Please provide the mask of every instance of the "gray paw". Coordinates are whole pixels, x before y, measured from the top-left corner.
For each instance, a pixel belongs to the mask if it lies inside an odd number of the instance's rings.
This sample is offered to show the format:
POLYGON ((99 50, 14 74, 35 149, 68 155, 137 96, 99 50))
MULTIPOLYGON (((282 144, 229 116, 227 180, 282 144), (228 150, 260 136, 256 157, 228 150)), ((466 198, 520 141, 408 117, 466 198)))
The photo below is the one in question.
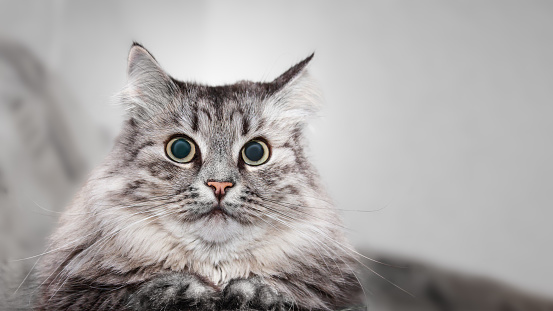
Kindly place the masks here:
POLYGON ((243 310, 281 310, 284 304, 281 295, 273 288, 256 278, 252 278, 248 279, 234 279, 224 289, 222 300, 222 310, 234 310, 238 309, 243 310))
POLYGON ((207 284, 197 277, 193 275, 177 273, 168 273, 157 276, 141 285, 139 289, 130 298, 128 306, 133 310, 139 311, 144 310, 165 310, 169 311, 186 310, 214 310, 216 305, 217 297, 216 289, 207 284))

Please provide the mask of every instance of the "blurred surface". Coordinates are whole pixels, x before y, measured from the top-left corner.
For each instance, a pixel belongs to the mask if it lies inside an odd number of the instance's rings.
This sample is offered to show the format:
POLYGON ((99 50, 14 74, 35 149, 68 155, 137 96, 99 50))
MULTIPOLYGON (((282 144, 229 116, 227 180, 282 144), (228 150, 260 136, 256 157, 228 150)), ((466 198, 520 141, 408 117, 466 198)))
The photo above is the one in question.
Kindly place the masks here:
POLYGON ((146 2, 132 1, 0 1, 0 204, 1 260, 30 269, 35 260, 14 263, 8 259, 26 257, 40 253, 56 218, 88 173, 107 153, 125 114, 113 101, 112 96, 125 85, 126 55, 133 39, 144 44, 175 78, 217 84, 243 79, 269 80, 313 51, 317 52, 310 71, 319 82, 326 99, 325 109, 310 128, 311 154, 339 208, 375 212, 342 212, 352 239, 359 247, 374 249, 457 271, 462 275, 478 275, 539 296, 553 297, 553 225, 553 141, 553 2, 541 1, 495 1, 475 2, 453 1, 344 1, 340 2, 170 1, 146 2))
POLYGON ((461 273, 433 266, 412 260, 373 253, 373 258, 377 258, 388 265, 376 264, 369 260, 364 260, 364 264, 371 267, 375 271, 365 273, 362 278, 368 302, 368 310, 389 311, 518 311, 553 311, 553 300, 544 298, 534 294, 517 289, 500 282, 471 274, 461 273))

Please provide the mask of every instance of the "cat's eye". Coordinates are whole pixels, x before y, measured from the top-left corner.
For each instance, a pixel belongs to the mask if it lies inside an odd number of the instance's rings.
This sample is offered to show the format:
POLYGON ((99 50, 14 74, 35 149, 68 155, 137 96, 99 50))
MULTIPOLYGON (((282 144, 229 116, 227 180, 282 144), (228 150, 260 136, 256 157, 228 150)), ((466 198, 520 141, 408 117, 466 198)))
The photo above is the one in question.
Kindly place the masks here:
POLYGON ((185 137, 175 137, 168 142, 166 146, 166 153, 168 157, 174 161, 181 163, 187 163, 191 161, 194 157, 196 152, 196 148, 194 143, 189 139, 185 137))
POLYGON ((266 143, 261 140, 252 140, 244 145, 241 153, 243 161, 248 165, 255 166, 263 164, 268 160, 269 156, 269 149, 266 143))

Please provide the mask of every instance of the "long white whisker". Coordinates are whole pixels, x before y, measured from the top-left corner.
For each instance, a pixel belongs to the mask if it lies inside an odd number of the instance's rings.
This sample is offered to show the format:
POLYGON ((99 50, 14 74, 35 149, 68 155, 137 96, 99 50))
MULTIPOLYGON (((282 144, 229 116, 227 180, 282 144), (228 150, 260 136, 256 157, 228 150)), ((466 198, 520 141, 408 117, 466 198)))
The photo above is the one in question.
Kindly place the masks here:
MULTIPOLYGON (((317 206, 299 205, 284 202, 280 202, 272 200, 265 198, 262 199, 265 200, 270 201, 274 203, 286 204, 290 204, 290 206, 303 208, 314 209, 331 209, 339 211, 352 212, 369 213, 378 212, 385 209, 386 208, 391 204, 389 203, 377 209, 371 210, 349 209, 344 209, 333 207, 319 207, 317 206)), ((331 205, 331 203, 327 201, 318 198, 306 196, 305 197, 312 199, 317 199, 322 201, 330 205, 331 205)))
MULTIPOLYGON (((356 259, 361 265, 376 275, 395 287, 399 289, 407 294, 412 297, 416 297, 413 294, 407 291, 396 284, 387 279, 378 273, 373 269, 367 266, 363 263, 360 260, 356 259)), ((330 237, 324 232, 317 228, 312 228, 315 230, 324 235, 328 240, 332 242, 338 247, 344 251, 346 251, 345 250, 342 245, 330 237)), ((266 206, 263 206, 274 212, 279 213, 279 212, 266 206)), ((351 247, 346 249, 352 251, 351 247)), ((354 251, 355 253, 360 255, 358 252, 354 251)), ((383 263, 381 264, 388 265, 384 263, 383 263)), ((291 220, 295 220, 297 219, 293 219, 291 220)), ((381 262, 375 261, 379 263, 381 262)), ((371 260, 373 259, 368 258, 371 260)))
MULTIPOLYGON (((99 240, 95 241, 94 243, 87 247, 87 250, 93 248, 91 247, 103 240, 104 246, 107 240, 123 230, 127 229, 130 227, 142 222, 150 219, 149 223, 154 220, 158 217, 163 217, 171 215, 180 211, 176 210, 174 211, 162 211, 158 213, 142 219, 138 221, 131 223, 131 224, 108 235, 99 240)), ((67 264, 58 274, 55 279, 50 283, 53 284, 55 280, 59 278, 60 276, 65 275, 64 280, 54 293, 49 300, 51 300, 63 286, 67 281, 71 277, 63 271, 69 272, 66 270, 67 264)), ((81 258, 78 264, 79 266, 85 258, 81 258)), ((99 252, 102 246, 97 246, 98 250, 99 252)), ((77 258, 78 257, 74 257, 70 262, 77 258)), ((94 257, 95 255, 91 256, 94 257)))
MULTIPOLYGON (((347 247, 349 250, 362 257, 370 261, 383 265, 396 268, 405 269, 405 267, 388 264, 371 258, 359 253, 353 249, 348 247, 347 247)), ((271 200, 266 200, 269 202, 276 205, 280 205, 280 204, 276 202, 272 202, 271 200)), ((277 212, 282 213, 282 212, 277 211, 273 209, 273 212, 277 212)), ((317 218, 319 219, 326 222, 326 220, 325 219, 317 218)), ((325 235, 327 234, 321 231, 320 233, 325 235)), ((263 206, 267 208, 269 207, 265 206, 263 206)), ((330 222, 328 222, 331 224, 334 224, 330 222)), ((328 237, 327 235, 327 237, 331 239, 331 237, 328 237)), ((309 215, 311 214, 306 214, 309 215)))
MULTIPOLYGON (((364 295, 367 296, 366 291, 363 285, 355 273, 353 269, 348 263, 346 263, 344 259, 340 258, 343 263, 347 266, 352 273, 356 279, 362 290, 364 295)), ((325 249, 329 250, 335 254, 334 251, 327 246, 319 239, 315 235, 311 235, 305 234, 309 239, 313 239, 318 240, 314 242, 324 249, 325 249)), ((304 233, 301 229, 296 227, 291 224, 289 224, 286 226, 290 228, 290 229, 304 233)), ((334 259, 332 255, 328 254, 328 251, 327 253, 329 256, 334 262, 342 276, 343 276, 341 269, 338 264, 334 259)), ((279 219, 278 215, 275 215, 273 211, 273 216, 275 216, 279 219)), ((275 218, 270 217, 273 219, 275 218)), ((319 254, 321 257, 320 253, 319 254)))
MULTIPOLYGON (((134 204, 128 205, 119 205, 113 209, 117 210, 120 209, 137 206, 144 204, 150 203, 161 199, 161 200, 173 197, 175 195, 164 195, 162 196, 148 197, 147 199, 139 201, 134 204)), ((78 213, 61 212, 48 209, 42 206, 34 200, 30 199, 34 204, 42 210, 43 210, 50 213, 57 214, 62 214, 74 216, 81 215, 93 214, 97 214, 98 212, 99 211, 94 211, 78 213)), ((105 207, 110 206, 112 205, 100 204, 93 204, 96 206, 105 207)))
POLYGON ((38 258, 33 265, 22 281, 14 292, 12 293, 12 297, 15 296, 18 291, 28 278, 33 270, 37 264, 39 262, 40 258, 38 258))
MULTIPOLYGON (((43 252, 43 253, 24 258, 16 259, 10 261, 16 262, 21 261, 22 261, 39 257, 62 249, 70 245, 96 233, 97 232, 92 232, 88 234, 87 234, 67 243, 61 246, 51 250, 43 252)), ((163 203, 162 204, 155 206, 148 206, 149 209, 155 208, 161 206, 165 204, 176 203, 173 201, 169 202, 163 203)), ((149 211, 139 211, 128 216, 133 216, 139 214, 146 213, 149 211)), ((133 207, 137 205, 132 205, 130 206, 126 206, 129 207, 133 207)))

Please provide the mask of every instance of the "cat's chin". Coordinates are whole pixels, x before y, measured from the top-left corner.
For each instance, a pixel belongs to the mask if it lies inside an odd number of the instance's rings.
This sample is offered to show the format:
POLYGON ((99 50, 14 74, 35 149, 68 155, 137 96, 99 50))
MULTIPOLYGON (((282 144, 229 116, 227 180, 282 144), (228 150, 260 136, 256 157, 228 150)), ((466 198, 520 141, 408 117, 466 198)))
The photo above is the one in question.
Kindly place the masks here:
POLYGON ((241 224, 234 218, 223 211, 214 210, 204 216, 196 221, 195 230, 197 235, 199 235, 204 241, 218 243, 228 241, 235 238, 240 235, 243 230, 243 225, 241 224))

